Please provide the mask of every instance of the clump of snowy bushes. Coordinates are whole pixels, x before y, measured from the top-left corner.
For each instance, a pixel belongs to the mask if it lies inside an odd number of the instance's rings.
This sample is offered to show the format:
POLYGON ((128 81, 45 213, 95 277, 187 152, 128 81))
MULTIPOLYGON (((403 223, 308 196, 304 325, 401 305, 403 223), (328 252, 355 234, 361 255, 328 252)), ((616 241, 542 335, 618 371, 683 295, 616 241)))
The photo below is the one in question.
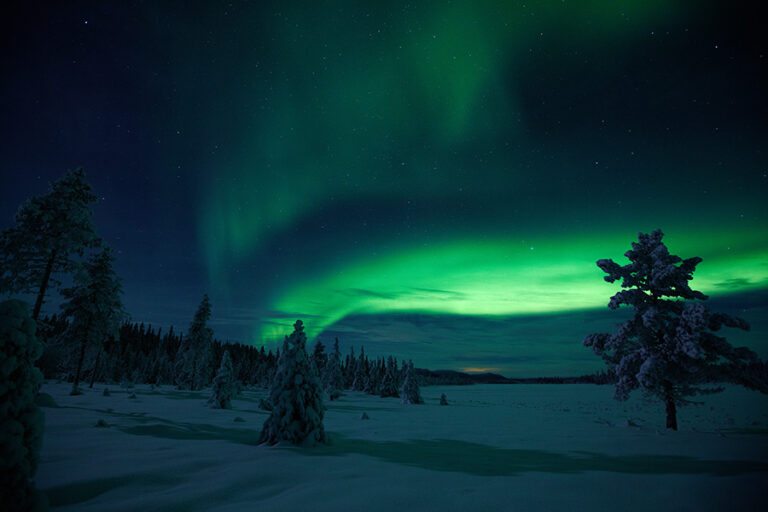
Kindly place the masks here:
POLYGON ((44 415, 34 402, 43 377, 33 363, 41 356, 42 348, 35 336, 36 325, 30 316, 27 303, 17 300, 9 300, 0 303, 0 494, 3 504, 3 510, 45 510, 47 506, 44 496, 37 491, 30 480, 36 472, 43 437, 44 415))

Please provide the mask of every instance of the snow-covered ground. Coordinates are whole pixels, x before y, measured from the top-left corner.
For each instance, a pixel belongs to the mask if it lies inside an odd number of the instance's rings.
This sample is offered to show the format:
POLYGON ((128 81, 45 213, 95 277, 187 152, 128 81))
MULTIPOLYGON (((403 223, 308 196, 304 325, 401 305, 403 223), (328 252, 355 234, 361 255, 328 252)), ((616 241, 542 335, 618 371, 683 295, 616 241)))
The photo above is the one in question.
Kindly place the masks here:
POLYGON ((36 481, 57 510, 86 511, 378 511, 417 510, 421 511, 650 510, 768 510, 768 396, 737 388, 706 398, 705 405, 680 408, 678 433, 664 430, 663 405, 635 399, 623 404, 612 400, 612 386, 574 385, 508 385, 442 386, 421 388, 426 405, 402 405, 398 399, 374 397, 352 392, 329 404, 324 423, 333 445, 311 448, 257 446, 260 428, 267 414, 257 406, 265 391, 247 391, 233 401, 233 410, 214 410, 206 407, 207 392, 182 392, 164 386, 153 392, 145 385, 129 391, 109 385, 111 396, 102 396, 103 384, 79 396, 68 396, 70 385, 46 383, 41 391, 51 394, 60 408, 45 408, 46 422, 44 444, 36 481), (445 392, 451 406, 438 406, 440 394, 445 392), (94 426, 101 418, 108 427, 94 426), (371 419, 360 419, 364 411, 371 419))

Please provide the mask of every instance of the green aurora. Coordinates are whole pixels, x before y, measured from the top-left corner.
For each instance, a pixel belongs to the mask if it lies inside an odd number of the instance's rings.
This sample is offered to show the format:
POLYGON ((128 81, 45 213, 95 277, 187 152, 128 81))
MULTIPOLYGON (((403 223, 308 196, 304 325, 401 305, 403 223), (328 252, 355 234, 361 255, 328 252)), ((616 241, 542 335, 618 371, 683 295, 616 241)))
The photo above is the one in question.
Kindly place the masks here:
MULTIPOLYGON (((629 246, 624 233, 611 236, 598 236, 588 239, 529 240, 527 244, 505 240, 463 240, 439 247, 415 248, 345 266, 302 285, 286 289, 274 302, 274 309, 281 311, 302 311, 317 319, 310 328, 313 335, 350 314, 409 313, 505 316, 560 312, 605 307, 608 297, 616 292, 616 286, 602 281, 602 273, 594 264, 597 259, 610 256, 621 263, 619 252, 629 246)), ((755 248, 763 239, 762 234, 751 233, 736 235, 724 233, 717 236, 721 247, 708 249, 702 246, 700 233, 667 242, 675 254, 695 254, 705 258, 695 274, 695 288, 713 296, 765 288, 768 281, 768 250, 755 248)), ((275 317, 269 329, 261 333, 261 340, 278 339, 289 327, 288 322, 275 317)))
MULTIPOLYGON (((306 317, 309 335, 317 335, 349 315, 403 313, 497 316, 553 313, 604 307, 613 290, 593 263, 604 256, 619 259, 639 230, 664 229, 673 253, 704 258, 694 285, 714 296, 765 288, 768 280, 765 208, 751 198, 741 199, 731 192, 749 187, 748 180, 728 175, 701 146, 705 137, 672 143, 649 133, 645 114, 611 118, 600 88, 583 77, 594 68, 606 75, 594 79, 611 82, 656 34, 686 31, 711 13, 682 2, 466 2, 372 7, 346 3, 282 8, 264 28, 270 49, 257 60, 240 60, 250 91, 238 101, 256 112, 243 121, 235 146, 211 165, 218 171, 204 186, 199 231, 212 286, 239 288, 247 268, 262 252, 294 250, 305 254, 286 263, 278 279, 253 291, 264 315, 251 334, 255 344, 281 340, 296 316, 306 317), (531 122, 530 82, 540 80, 551 90, 544 101, 557 100, 571 75, 595 91, 570 93, 610 120, 612 125, 564 130, 562 138, 544 138, 531 122), (414 214, 390 214, 393 225, 365 235, 361 247, 343 227, 330 234, 323 233, 327 210, 399 197, 404 207, 419 204, 414 214), (289 250, 273 239, 304 225, 314 225, 310 239, 289 250), (639 150, 631 128, 638 125, 645 128, 639 150), (324 251, 333 253, 322 266, 309 262, 324 251), (715 191, 728 191, 709 207, 715 191), (559 79, 545 81, 559 67, 559 79)), ((734 140, 735 146, 750 147, 750 141, 734 140)))

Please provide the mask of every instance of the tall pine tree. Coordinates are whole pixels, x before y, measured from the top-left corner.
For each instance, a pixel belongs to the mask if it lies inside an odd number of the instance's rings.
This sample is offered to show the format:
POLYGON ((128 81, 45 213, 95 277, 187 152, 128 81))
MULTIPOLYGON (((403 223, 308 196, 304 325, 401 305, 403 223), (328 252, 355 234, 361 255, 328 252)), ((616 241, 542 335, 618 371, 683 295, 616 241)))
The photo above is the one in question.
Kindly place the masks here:
POLYGON ((121 324, 126 317, 121 300, 122 289, 120 281, 113 268, 114 257, 109 247, 104 247, 101 251, 91 256, 75 277, 74 286, 61 291, 66 300, 62 307, 65 316, 71 319, 66 335, 67 339, 77 347, 75 377, 72 392, 77 393, 86 352, 89 347, 101 348, 106 339, 117 335, 121 324))
POLYGON ((82 168, 68 173, 52 184, 47 194, 29 199, 20 208, 15 217, 15 226, 2 232, 0 236, 0 293, 27 293, 36 295, 32 316, 36 320, 39 316, 48 289, 52 286, 57 289, 61 284, 56 276, 63 273, 74 274, 79 266, 79 259, 86 249, 98 246, 100 242, 92 222, 90 204, 97 200, 85 178, 82 168))
POLYGON ((181 388, 195 391, 204 388, 210 381, 210 368, 212 356, 213 331, 206 325, 211 315, 211 305, 207 293, 203 298, 197 310, 187 333, 182 342, 177 359, 177 383, 181 388))

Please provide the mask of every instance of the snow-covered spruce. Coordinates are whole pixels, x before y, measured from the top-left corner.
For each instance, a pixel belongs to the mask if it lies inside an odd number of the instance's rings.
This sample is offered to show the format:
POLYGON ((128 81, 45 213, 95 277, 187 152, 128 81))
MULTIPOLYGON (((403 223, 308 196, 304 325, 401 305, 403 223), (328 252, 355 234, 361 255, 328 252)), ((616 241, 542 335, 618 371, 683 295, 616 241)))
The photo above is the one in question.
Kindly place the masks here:
POLYGON ((386 366, 380 387, 380 397, 399 397, 397 382, 398 379, 397 374, 397 366, 392 355, 388 356, 386 366))
POLYGON ((588 335, 582 343, 601 355, 618 379, 615 389, 616 400, 626 400, 634 389, 641 388, 646 396, 661 400, 666 405, 666 427, 677 430, 676 407, 688 403, 686 397, 723 391, 722 387, 699 388, 695 386, 728 381, 766 392, 765 383, 747 379, 743 368, 758 361, 757 355, 746 347, 734 348, 722 337, 713 333, 724 326, 748 330, 749 326, 744 320, 723 314, 710 312, 703 304, 693 300, 706 300, 707 296, 688 285, 700 257, 684 259, 670 253, 662 241, 663 233, 658 229, 650 234, 639 233, 639 239, 625 255, 632 263, 622 266, 609 259, 598 260, 597 265, 608 275, 603 278, 610 283, 621 280, 622 290, 610 298, 609 309, 617 309, 622 305, 629 305, 635 310, 632 318, 620 325, 615 333, 596 333, 588 335))
POLYGON ((326 443, 326 438, 323 423, 324 409, 321 386, 312 368, 306 352, 306 335, 300 319, 294 325, 294 332, 285 338, 269 399, 273 406, 270 416, 264 423, 260 439, 261 443, 274 444, 285 441, 295 444, 307 444, 326 443))
POLYGON ((37 469, 44 427, 44 416, 35 403, 35 397, 43 379, 34 362, 42 354, 42 347, 35 337, 36 324, 30 317, 28 305, 20 300, 9 300, 0 303, 0 388, 0 489, 4 510, 12 511, 45 510, 46 501, 30 481, 37 469))
POLYGON ((405 374, 402 387, 399 394, 401 395, 403 404, 424 404, 420 394, 420 389, 416 377, 412 361, 409 361, 403 365, 405 374))
POLYGON ((210 382, 210 366, 212 355, 213 330, 206 326, 211 314, 211 305, 207 294, 205 294, 196 312, 187 334, 183 340, 177 356, 176 381, 178 386, 183 389, 200 390, 210 382))
POLYGON ((231 409, 231 401, 237 393, 237 383, 234 376, 233 368, 231 358, 228 350, 225 350, 223 354, 219 369, 213 381, 212 388, 212 393, 208 401, 209 405, 214 408, 227 409, 231 409))
POLYGON ((341 367, 341 356, 338 339, 337 337, 334 342, 333 352, 328 356, 323 377, 323 387, 331 400, 339 397, 344 386, 344 379, 341 367))

